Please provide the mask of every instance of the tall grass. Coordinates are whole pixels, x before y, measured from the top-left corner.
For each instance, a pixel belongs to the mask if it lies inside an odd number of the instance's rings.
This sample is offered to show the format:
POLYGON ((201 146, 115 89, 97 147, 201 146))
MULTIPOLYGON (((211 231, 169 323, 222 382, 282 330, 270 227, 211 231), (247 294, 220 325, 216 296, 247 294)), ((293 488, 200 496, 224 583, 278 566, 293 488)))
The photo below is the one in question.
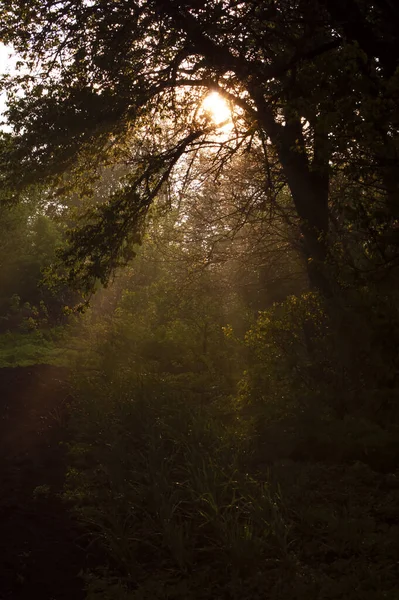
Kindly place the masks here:
POLYGON ((261 440, 232 408, 227 419, 227 407, 218 402, 201 404, 196 394, 178 389, 172 378, 134 375, 115 386, 109 373, 75 380, 76 406, 72 424, 76 439, 70 450, 71 465, 67 482, 67 494, 95 542, 106 551, 107 561, 102 570, 87 576, 87 597, 92 600, 209 599, 218 598, 253 600, 257 598, 311 600, 345 598, 354 599, 394 600, 397 580, 394 564, 398 557, 395 528, 390 525, 399 493, 392 475, 379 475, 360 463, 337 465, 279 460, 260 469, 254 463, 261 440))
POLYGON ((96 532, 97 539, 107 549, 113 565, 121 575, 131 598, 208 598, 215 589, 223 596, 232 585, 240 597, 251 597, 250 582, 260 576, 260 571, 273 575, 283 562, 288 570, 290 562, 287 538, 289 527, 284 516, 278 490, 265 478, 256 480, 242 469, 246 459, 246 445, 240 437, 237 422, 234 427, 224 425, 220 409, 212 405, 199 407, 195 397, 180 393, 171 382, 151 378, 147 381, 142 378, 130 380, 126 390, 115 393, 115 388, 102 380, 80 383, 81 393, 78 412, 74 416, 76 442, 70 451, 75 467, 70 470, 68 478, 69 495, 78 503, 80 515, 96 532))

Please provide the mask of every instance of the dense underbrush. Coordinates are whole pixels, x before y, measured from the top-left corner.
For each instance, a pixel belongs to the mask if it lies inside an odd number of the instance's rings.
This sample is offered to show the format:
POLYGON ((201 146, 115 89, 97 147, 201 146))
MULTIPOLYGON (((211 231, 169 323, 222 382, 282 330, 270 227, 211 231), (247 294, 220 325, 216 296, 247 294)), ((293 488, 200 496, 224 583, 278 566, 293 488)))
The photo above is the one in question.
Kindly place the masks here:
MULTIPOLYGON (((229 356, 238 355, 237 368, 247 365, 236 388, 230 367, 227 375, 214 363, 222 348, 218 338, 210 347, 206 369, 195 370, 196 360, 177 373, 155 360, 142 360, 148 343, 121 308, 111 328, 103 326, 95 332, 90 324, 90 338, 96 340, 95 352, 90 342, 79 362, 91 369, 75 369, 75 409, 71 421, 75 442, 70 449, 70 463, 66 493, 95 541, 105 549, 108 560, 103 569, 87 575, 88 598, 105 600, 180 599, 337 599, 397 599, 398 523, 399 478, 395 470, 399 454, 392 399, 378 412, 366 402, 362 410, 345 395, 345 403, 335 401, 353 375, 347 370, 338 378, 342 363, 329 327, 330 322, 316 297, 310 295, 292 299, 261 314, 241 343, 226 324, 224 328, 229 356)), ((185 329, 176 319, 167 336, 157 340, 161 348, 167 341, 171 357, 179 346, 187 359, 187 344, 196 355, 192 337, 171 335, 185 329)), ((153 357, 159 331, 151 332, 151 351, 153 357)), ((380 385, 381 395, 386 394, 387 385, 380 385)), ((353 372, 362 365, 354 361, 353 372)))

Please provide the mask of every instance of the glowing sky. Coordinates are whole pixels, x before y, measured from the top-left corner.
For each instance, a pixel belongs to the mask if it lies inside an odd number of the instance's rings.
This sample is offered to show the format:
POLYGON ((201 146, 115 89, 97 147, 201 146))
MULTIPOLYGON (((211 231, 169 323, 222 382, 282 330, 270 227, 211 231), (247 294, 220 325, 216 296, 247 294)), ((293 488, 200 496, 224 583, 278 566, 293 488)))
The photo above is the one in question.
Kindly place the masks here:
MULTIPOLYGON (((216 125, 224 125, 221 129, 230 128, 231 122, 231 112, 227 103, 223 97, 216 92, 212 92, 207 95, 202 104, 202 108, 209 115, 216 125)), ((7 73, 13 73, 15 69, 15 64, 17 59, 11 47, 0 43, 0 76, 7 73)), ((0 116, 4 111, 6 98, 4 92, 0 96, 0 116)))
MULTIPOLYGON (((0 43, 0 76, 7 73, 13 72, 15 67, 16 59, 10 47, 0 43)), ((5 94, 0 94, 0 114, 2 114, 4 110, 5 106, 5 94)))

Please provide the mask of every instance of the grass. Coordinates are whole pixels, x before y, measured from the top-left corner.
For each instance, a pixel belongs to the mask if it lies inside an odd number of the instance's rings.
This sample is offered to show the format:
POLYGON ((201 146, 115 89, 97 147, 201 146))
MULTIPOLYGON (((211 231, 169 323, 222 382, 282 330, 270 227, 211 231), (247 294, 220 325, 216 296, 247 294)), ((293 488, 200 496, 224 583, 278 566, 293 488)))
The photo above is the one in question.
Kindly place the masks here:
POLYGON ((37 364, 47 364, 57 366, 68 366, 73 358, 77 351, 72 348, 65 350, 65 333, 63 328, 53 328, 53 329, 42 331, 37 330, 27 333, 17 332, 8 332, 0 335, 0 368, 22 366, 20 367, 31 366, 37 364))

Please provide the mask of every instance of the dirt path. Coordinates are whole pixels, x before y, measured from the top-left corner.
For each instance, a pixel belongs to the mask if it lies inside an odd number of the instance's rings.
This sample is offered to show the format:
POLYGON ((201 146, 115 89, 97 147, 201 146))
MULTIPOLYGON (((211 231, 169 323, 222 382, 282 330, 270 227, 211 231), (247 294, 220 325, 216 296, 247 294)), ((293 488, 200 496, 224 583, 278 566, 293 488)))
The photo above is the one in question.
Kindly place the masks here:
POLYGON ((43 365, 0 369, 0 600, 79 600, 84 598, 82 577, 78 573, 87 566, 87 554, 85 550, 85 539, 59 495, 62 490, 65 473, 65 451, 60 442, 65 440, 66 433, 62 425, 62 417, 68 392, 66 384, 67 373, 66 369, 43 365))

